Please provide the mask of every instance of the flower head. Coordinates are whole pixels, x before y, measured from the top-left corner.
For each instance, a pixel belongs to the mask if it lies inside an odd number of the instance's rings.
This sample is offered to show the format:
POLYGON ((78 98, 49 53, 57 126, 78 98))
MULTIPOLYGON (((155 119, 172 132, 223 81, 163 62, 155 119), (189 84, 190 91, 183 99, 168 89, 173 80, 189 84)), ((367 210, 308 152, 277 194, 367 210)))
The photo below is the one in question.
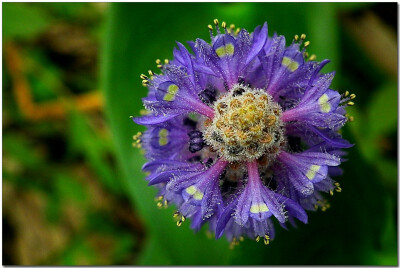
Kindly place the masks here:
POLYGON ((246 237, 258 240, 262 238, 267 245, 274 236, 273 222, 276 221, 285 228, 287 222, 294 224, 297 219, 307 224, 306 210, 326 209, 328 205, 322 194, 342 190, 332 177, 341 174, 339 166, 345 153, 340 150, 351 146, 337 131, 349 120, 345 113, 345 106, 354 104, 350 101, 356 96, 347 93, 341 94, 329 88, 335 73, 321 73, 321 69, 330 61, 316 62, 314 56, 309 57, 305 50, 309 43, 304 41, 306 35, 296 36, 288 47, 284 36, 268 36, 267 24, 257 27, 251 34, 244 29, 235 31, 233 25, 229 28, 222 22, 223 33, 215 19, 215 36, 210 24, 211 43, 199 39, 189 43, 192 53, 179 42, 174 50, 174 59, 163 64, 157 60, 161 75, 149 71, 150 78, 142 74, 143 84, 148 87, 149 93, 142 101, 149 114, 133 120, 148 127, 142 137, 136 137, 138 144, 144 148, 149 162, 143 166, 143 170, 149 172, 148 182, 159 189, 158 200, 177 205, 178 227, 187 218, 191 218, 191 227, 197 231, 206 222, 218 238, 224 234, 234 244, 246 237))

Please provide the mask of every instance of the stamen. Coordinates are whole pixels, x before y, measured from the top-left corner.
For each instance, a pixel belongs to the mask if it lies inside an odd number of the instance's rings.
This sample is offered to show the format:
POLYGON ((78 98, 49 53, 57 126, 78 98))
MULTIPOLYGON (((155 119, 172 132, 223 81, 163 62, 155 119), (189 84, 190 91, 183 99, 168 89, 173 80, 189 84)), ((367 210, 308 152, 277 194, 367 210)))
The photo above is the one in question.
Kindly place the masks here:
POLYGON ((234 24, 230 24, 230 26, 228 32, 229 34, 233 33, 234 29, 235 29, 235 25, 234 24))
POLYGON ((223 21, 221 25, 221 26, 224 30, 226 34, 227 32, 226 26, 227 26, 225 21, 223 21))
POLYGON ((212 25, 209 24, 207 27, 208 27, 210 36, 210 40, 213 40, 214 36, 213 35, 213 29, 212 25))
POLYGON ((221 34, 219 26, 219 22, 218 19, 214 19, 214 21, 213 21, 218 34, 221 34))

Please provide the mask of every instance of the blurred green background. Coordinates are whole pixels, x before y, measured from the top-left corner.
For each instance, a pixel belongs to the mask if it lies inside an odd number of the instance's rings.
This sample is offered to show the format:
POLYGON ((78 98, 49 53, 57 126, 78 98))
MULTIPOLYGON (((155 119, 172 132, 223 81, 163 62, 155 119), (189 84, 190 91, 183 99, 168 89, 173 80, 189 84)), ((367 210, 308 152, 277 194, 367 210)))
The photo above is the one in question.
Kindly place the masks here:
POLYGON ((397 265, 397 57, 397 3, 101 3, 3 3, 3 137, 3 264, 38 265, 207 265, 269 265, 273 264, 298 265, 397 265), (278 225, 276 239, 268 246, 248 240, 231 250, 225 238, 216 241, 205 228, 195 235, 186 221, 179 229, 172 217, 175 207, 158 209, 154 200, 155 190, 147 186, 140 168, 145 160, 141 151, 132 147, 132 136, 144 128, 133 123, 128 116, 138 116, 142 108, 141 99, 147 93, 138 75, 150 69, 156 72, 155 59, 171 58, 175 41, 185 42, 199 37, 209 41, 207 26, 215 18, 251 31, 257 26, 268 20, 270 35, 274 32, 285 35, 288 44, 295 34, 305 33, 311 44, 308 51, 319 59, 332 59, 324 71, 337 70, 332 87, 343 93, 346 89, 357 95, 355 106, 347 111, 356 119, 343 129, 343 136, 356 145, 349 150, 348 161, 343 164, 345 175, 338 179, 344 191, 328 198, 332 207, 324 212, 309 212, 309 224, 283 230, 278 225))

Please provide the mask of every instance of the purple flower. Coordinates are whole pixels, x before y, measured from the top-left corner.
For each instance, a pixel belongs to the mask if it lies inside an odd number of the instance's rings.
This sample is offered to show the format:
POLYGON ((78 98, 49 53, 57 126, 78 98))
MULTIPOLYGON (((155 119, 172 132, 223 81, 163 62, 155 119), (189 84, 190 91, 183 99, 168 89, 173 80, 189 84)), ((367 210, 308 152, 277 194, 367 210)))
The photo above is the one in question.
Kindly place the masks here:
POLYGON ((335 73, 322 74, 321 70, 329 61, 316 62, 314 56, 309 57, 305 49, 310 43, 304 41, 306 35, 296 36, 287 48, 285 38, 276 34, 268 38, 267 23, 250 33, 243 29, 226 28, 226 24, 222 22, 223 34, 216 19, 215 22, 216 36, 210 24, 211 43, 199 39, 189 43, 192 53, 179 42, 174 50, 174 60, 157 63, 162 72, 158 74, 149 71, 150 77, 141 76, 149 92, 143 103, 149 114, 132 120, 148 128, 142 136, 135 139, 145 151, 149 162, 142 167, 144 171, 150 172, 147 181, 159 189, 157 200, 161 203, 174 203, 178 208, 176 215, 178 227, 187 218, 191 218, 191 227, 197 230, 208 221, 210 230, 219 238, 224 234, 235 245, 245 237, 258 240, 262 237, 267 245, 274 236, 274 221, 286 228, 287 221, 294 225, 296 220, 307 223, 306 210, 327 209, 328 205, 322 194, 342 190, 332 177, 341 174, 340 164, 344 155, 342 149, 353 146, 341 137, 338 131, 348 120, 344 107, 355 104, 351 100, 356 96, 347 92, 341 95, 329 87, 335 73))

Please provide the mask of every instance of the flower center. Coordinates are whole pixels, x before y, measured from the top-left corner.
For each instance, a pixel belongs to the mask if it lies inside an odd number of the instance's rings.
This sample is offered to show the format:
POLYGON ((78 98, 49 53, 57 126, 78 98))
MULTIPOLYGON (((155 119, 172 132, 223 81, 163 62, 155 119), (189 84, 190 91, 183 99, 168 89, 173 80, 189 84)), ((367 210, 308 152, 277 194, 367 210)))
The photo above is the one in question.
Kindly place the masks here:
POLYGON ((283 122, 279 119, 282 112, 280 107, 264 90, 251 88, 237 83, 227 94, 219 98, 214 104, 215 115, 212 121, 211 120, 205 121, 204 125, 205 129, 203 132, 205 141, 213 150, 218 152, 221 157, 230 162, 239 161, 251 161, 266 156, 267 160, 272 160, 278 152, 280 147, 285 143, 283 127, 283 122))

